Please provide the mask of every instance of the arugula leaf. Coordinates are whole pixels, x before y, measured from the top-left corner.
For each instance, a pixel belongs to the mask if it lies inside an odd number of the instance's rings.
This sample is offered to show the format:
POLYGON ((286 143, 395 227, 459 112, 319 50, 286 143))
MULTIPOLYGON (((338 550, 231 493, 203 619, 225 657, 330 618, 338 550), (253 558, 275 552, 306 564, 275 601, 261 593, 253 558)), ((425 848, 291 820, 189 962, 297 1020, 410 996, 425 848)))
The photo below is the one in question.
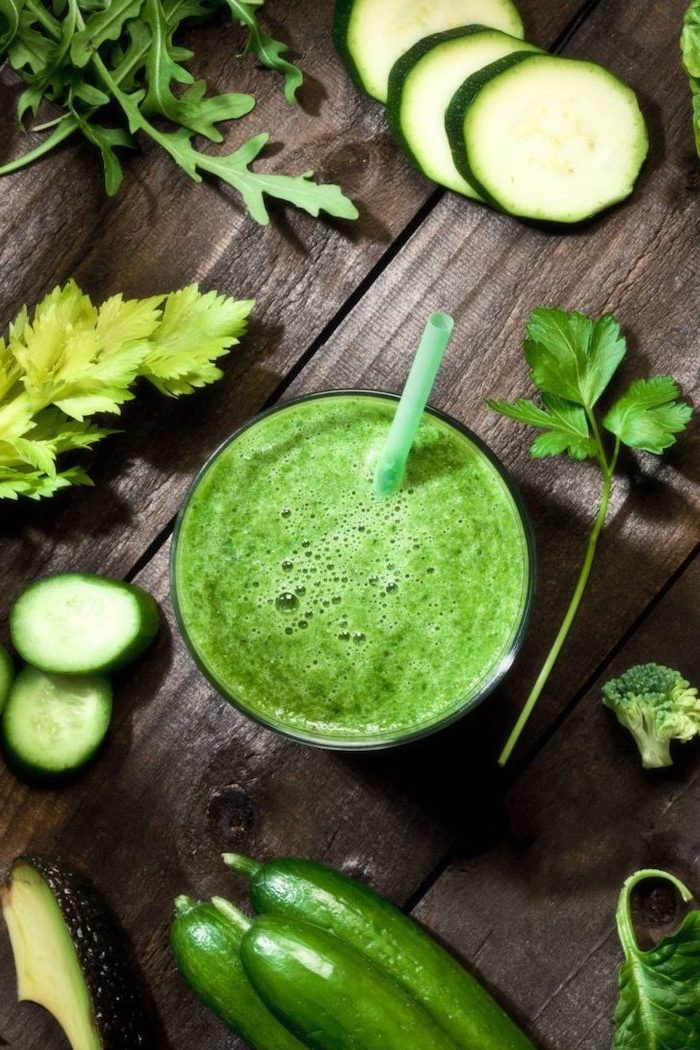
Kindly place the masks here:
POLYGON ((196 151, 187 137, 179 136, 174 147, 177 151, 179 163, 195 178, 199 169, 215 175, 238 191, 251 215, 261 225, 269 225, 270 218, 264 200, 264 194, 293 204, 316 217, 322 210, 331 216, 348 219, 357 219, 358 211, 337 185, 312 182, 313 171, 295 177, 283 175, 258 173, 249 170, 250 163, 258 157, 269 137, 266 133, 248 140, 233 153, 222 156, 213 156, 196 151))
POLYGON ((99 413, 118 413, 124 403, 133 399, 135 380, 142 375, 164 393, 179 397, 218 379, 222 373, 214 362, 236 345, 244 332, 253 301, 235 301, 214 292, 201 293, 195 284, 169 295, 127 301, 120 294, 109 298, 98 310, 73 280, 51 291, 31 314, 25 307, 10 326, 7 340, 0 339, 0 498, 45 497, 70 484, 90 484, 86 474, 77 468, 58 471, 57 458, 67 452, 89 448, 114 431, 87 418, 99 413))
POLYGON ((652 950, 644 951, 638 947, 631 915, 631 894, 634 887, 648 878, 659 878, 672 882, 685 902, 693 898, 690 892, 675 876, 661 870, 649 869, 638 872, 626 881, 620 895, 617 912, 618 933, 625 953, 625 961, 619 973, 619 999, 615 1014, 616 1028, 614 1050, 687 1050, 700 1046, 700 912, 694 910, 688 914, 677 932, 661 941, 652 950))
POLYGON ((245 52, 253 52, 265 67, 283 73, 285 80, 285 96, 290 105, 297 102, 296 94, 303 83, 303 74, 298 67, 283 57, 284 53, 288 51, 288 45, 276 40, 264 32, 257 21, 256 10, 262 6, 265 0, 226 0, 235 18, 248 29, 248 39, 245 52))
POLYGON ((684 65, 689 78, 690 85, 693 96, 693 123, 697 151, 700 156, 700 0, 692 0, 685 14, 684 23, 681 39, 681 48, 684 65))
POLYGON ((101 45, 110 40, 114 41, 118 40, 127 21, 138 17, 143 6, 144 0, 112 0, 103 10, 99 10, 88 19, 85 27, 75 34, 70 47, 71 59, 78 68, 84 67, 101 45))
POLYGON ((566 452, 574 459, 581 460, 595 455, 595 443, 591 436, 588 422, 585 412, 581 407, 549 394, 543 394, 542 407, 527 399, 519 399, 512 403, 489 400, 487 404, 489 408, 509 418, 544 431, 535 441, 529 452, 534 459, 566 452))
POLYGON ((21 10, 24 4, 24 0, 0 0, 0 55, 7 50, 13 41, 19 30, 21 10))
POLYGON ((686 429, 692 415, 690 406, 678 400, 680 393, 677 383, 670 375, 634 381, 626 392, 612 407, 603 420, 603 425, 629 447, 645 450, 658 455, 675 443, 677 434, 686 429))
POLYGON ((568 313, 554 308, 534 309, 527 323, 524 350, 532 381, 541 394, 541 404, 521 398, 512 403, 493 400, 486 402, 491 409, 511 419, 542 431, 530 449, 531 457, 553 456, 565 452, 574 460, 594 458, 603 477, 600 498, 581 568, 567 612, 542 668, 500 756, 499 763, 505 766, 541 695, 573 625, 589 579, 599 539, 607 517, 613 480, 621 445, 661 454, 689 424, 692 412, 689 406, 679 400, 678 386, 670 376, 635 381, 601 420, 595 408, 626 354, 626 343, 616 319, 607 314, 594 321, 579 312, 568 313), (609 450, 602 428, 616 436, 613 448, 609 450))

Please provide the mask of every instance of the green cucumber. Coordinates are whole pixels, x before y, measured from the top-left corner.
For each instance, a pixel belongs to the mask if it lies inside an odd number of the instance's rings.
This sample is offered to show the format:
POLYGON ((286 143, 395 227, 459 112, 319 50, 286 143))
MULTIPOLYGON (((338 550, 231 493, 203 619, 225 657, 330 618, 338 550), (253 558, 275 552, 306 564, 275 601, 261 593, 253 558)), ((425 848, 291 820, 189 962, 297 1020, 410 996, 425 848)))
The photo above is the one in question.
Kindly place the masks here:
POLYGON ((254 990, 243 968, 240 958, 240 947, 243 935, 249 924, 229 903, 216 898, 211 902, 196 902, 186 897, 179 897, 175 903, 176 917, 171 929, 170 944, 178 966, 188 984, 209 1009, 233 1031, 245 1039, 253 1050, 303 1050, 303 1046, 270 1012, 254 990))
POLYGON ((101 746, 110 724, 112 709, 112 689, 108 678, 96 676, 76 676, 48 674, 32 667, 24 667, 13 681, 0 721, 0 736, 8 762, 18 772, 37 778, 60 778, 75 773, 92 761, 101 746))
POLYGON ((382 969, 418 1000, 462 1050, 533 1050, 532 1044, 483 987, 418 925, 391 904, 366 887, 325 866, 301 859, 281 858, 262 864, 236 854, 226 854, 223 859, 230 868, 250 877, 250 899, 255 910, 266 915, 292 921, 301 920, 317 924, 349 945, 382 969))
POLYGON ((13 661, 7 650, 0 644, 0 713, 2 712, 8 696, 14 675, 13 661))
POLYGON ((457 1046, 415 999, 365 956, 323 929, 305 922, 290 921, 267 915, 256 918, 244 936, 241 947, 241 958, 246 972, 257 992, 273 1013, 309 1047, 318 1050, 455 1050, 457 1046))
POLYGON ((539 221, 573 223, 587 219, 630 195, 648 150, 648 135, 635 93, 610 73, 594 63, 546 55, 517 53, 504 57, 467 78, 455 94, 447 110, 445 124, 457 170, 487 202, 511 214, 539 221))
POLYGON ((35 581, 21 592, 10 611, 10 626, 13 644, 25 661, 44 671, 63 674, 99 674, 113 671, 128 664, 150 644, 158 630, 159 620, 158 607, 151 596, 136 586, 119 581, 82 573, 63 573, 35 581))
POLYGON ((336 0, 333 33, 335 45, 355 83, 370 96, 382 102, 387 100, 389 74, 396 60, 421 39, 434 33, 474 24, 492 27, 519 38, 524 36, 523 24, 516 7, 510 0, 433 0, 429 4, 424 0, 336 0))
POLYGON ((453 95, 469 76, 506 55, 520 51, 539 52, 538 48, 503 32, 477 25, 471 25, 434 34, 421 40, 396 61, 389 76, 387 118, 395 138, 419 170, 434 182, 473 199, 481 199, 472 184, 465 179, 456 168, 445 126, 445 114, 453 95))

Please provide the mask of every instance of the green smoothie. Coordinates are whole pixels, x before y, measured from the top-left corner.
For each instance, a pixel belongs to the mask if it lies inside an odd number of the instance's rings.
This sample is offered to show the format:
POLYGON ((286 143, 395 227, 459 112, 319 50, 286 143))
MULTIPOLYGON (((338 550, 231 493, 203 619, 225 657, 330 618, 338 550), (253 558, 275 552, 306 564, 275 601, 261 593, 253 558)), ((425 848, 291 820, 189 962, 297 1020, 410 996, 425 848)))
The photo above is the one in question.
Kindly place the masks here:
POLYGON ((400 492, 385 499, 373 494, 373 470, 397 403, 384 396, 343 393, 310 398, 265 415, 234 437, 209 463, 194 486, 181 514, 173 554, 173 582, 179 620, 192 650, 220 691, 249 713, 275 727, 307 741, 348 747, 387 743, 417 735, 457 714, 478 697, 509 664, 526 615, 531 583, 530 550, 526 528, 509 487, 491 460, 460 430, 431 412, 424 415, 400 492))

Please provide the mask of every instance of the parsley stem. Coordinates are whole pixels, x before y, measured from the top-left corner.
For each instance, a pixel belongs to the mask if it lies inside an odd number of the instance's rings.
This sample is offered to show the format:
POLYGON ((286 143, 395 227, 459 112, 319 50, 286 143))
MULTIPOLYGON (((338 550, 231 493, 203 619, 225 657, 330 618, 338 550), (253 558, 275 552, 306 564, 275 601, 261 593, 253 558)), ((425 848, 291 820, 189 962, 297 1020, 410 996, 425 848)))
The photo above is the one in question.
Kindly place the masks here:
POLYGON ((545 687, 566 640, 582 600, 589 578, 595 555, 598 541, 606 520, 611 491, 613 470, 619 448, 618 441, 613 459, 609 465, 602 452, 604 467, 600 460, 603 479, 599 508, 588 541, 586 551, 574 592, 563 621, 545 662, 499 758, 499 765, 505 766, 509 759, 545 687))
POLYGON ((631 914, 631 894, 635 887, 641 882, 651 878, 663 879, 671 883, 677 890, 684 903, 690 902, 693 896, 689 890, 676 876, 659 869, 643 869, 628 878, 623 885, 618 902, 616 916, 617 926, 620 940, 627 959, 639 952, 639 948, 631 914))

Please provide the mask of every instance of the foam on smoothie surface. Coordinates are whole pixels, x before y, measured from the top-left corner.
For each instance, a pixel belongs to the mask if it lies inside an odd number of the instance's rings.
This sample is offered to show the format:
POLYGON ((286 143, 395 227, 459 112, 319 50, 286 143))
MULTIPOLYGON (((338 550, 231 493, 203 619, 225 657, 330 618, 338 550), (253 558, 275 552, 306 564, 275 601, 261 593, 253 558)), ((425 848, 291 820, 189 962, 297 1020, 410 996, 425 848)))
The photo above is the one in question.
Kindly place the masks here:
POLYGON ((434 722, 478 690, 508 652, 521 619, 528 582, 527 548, 523 527, 512 497, 494 467, 464 435, 427 413, 418 432, 401 491, 385 500, 373 494, 372 471, 396 403, 375 397, 348 395, 314 399, 270 415, 245 431, 214 460, 201 479, 181 522, 175 569, 178 600, 193 646, 215 680, 242 704, 283 728, 350 739, 399 732, 434 722))

